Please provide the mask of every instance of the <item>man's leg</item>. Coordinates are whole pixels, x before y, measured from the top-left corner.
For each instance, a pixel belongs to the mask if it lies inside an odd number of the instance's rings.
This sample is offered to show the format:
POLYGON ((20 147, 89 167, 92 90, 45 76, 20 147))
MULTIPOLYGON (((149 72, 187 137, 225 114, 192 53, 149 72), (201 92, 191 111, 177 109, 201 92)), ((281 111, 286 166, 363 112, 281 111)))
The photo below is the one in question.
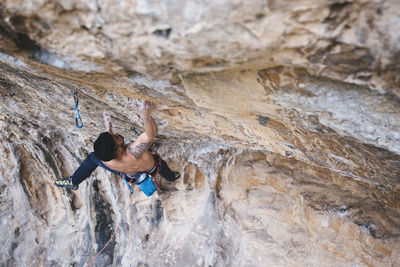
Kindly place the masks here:
POLYGON ((93 160, 94 152, 90 153, 86 159, 80 166, 73 174, 71 177, 72 181, 72 182, 74 185, 78 185, 82 182, 88 177, 90 176, 93 171, 97 168, 98 164, 96 164, 93 160))
MULTIPOLYGON (((177 180, 180 176, 179 172, 175 172, 170 169, 165 161, 161 159, 162 158, 157 155, 153 155, 154 160, 156 164, 159 162, 160 162, 158 166, 159 170, 159 174, 168 181, 171 182, 173 182, 177 180)), ((149 173, 152 174, 154 173, 149 173)))
POLYGON ((73 173, 73 175, 62 180, 57 180, 55 183, 56 186, 75 190, 79 188, 79 184, 85 180, 86 178, 90 176, 92 172, 96 169, 98 165, 92 160, 94 154, 93 152, 88 155, 88 157, 81 164, 77 170, 73 173))
POLYGON ((79 184, 92 174, 92 172, 98 167, 96 166, 100 166, 109 171, 112 172, 117 175, 121 176, 123 174, 115 170, 113 170, 104 165, 100 160, 96 158, 93 152, 91 153, 90 153, 86 159, 80 166, 73 174, 73 175, 62 180, 58 180, 55 182, 56 186, 61 187, 66 187, 66 188, 75 190, 79 188, 79 184))

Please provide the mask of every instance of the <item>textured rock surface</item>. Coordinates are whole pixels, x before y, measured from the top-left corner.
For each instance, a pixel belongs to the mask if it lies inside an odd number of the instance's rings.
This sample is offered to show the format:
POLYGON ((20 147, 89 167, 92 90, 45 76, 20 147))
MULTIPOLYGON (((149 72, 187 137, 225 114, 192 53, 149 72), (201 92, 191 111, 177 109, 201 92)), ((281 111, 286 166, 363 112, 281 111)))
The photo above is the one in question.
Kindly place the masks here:
POLYGON ((397 266, 400 262, 400 3, 396 1, 171 1, 10 1, 1 2, 0 35, 0 125, 1 129, 0 198, 1 263, 5 266, 83 266, 102 248, 116 230, 117 235, 93 264, 99 266, 397 266), (154 116, 160 127, 158 141, 163 144, 158 152, 184 177, 174 184, 160 183, 164 193, 148 198, 138 190, 132 199, 120 178, 99 169, 75 191, 61 190, 53 185, 54 180, 71 174, 90 151, 97 134, 103 130, 101 111, 106 110, 113 116, 114 127, 128 139, 134 137, 129 127, 142 128, 140 120, 129 108, 129 98, 149 99, 158 104, 154 116), (85 126, 79 130, 74 125, 75 112, 71 90, 76 90, 80 98, 79 108, 85 126))

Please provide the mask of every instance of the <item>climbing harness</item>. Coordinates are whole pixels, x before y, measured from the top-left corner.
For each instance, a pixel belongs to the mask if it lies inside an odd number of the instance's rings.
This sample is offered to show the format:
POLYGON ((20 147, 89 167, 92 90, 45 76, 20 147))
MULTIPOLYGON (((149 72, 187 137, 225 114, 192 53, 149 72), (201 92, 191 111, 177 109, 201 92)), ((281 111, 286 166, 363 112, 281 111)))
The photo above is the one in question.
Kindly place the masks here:
MULTIPOLYGON (((115 235, 122 222, 122 221, 126 214, 128 209, 129 209, 130 205, 134 203, 130 203, 129 204, 126 209, 117 226, 116 229, 113 234, 110 238, 109 240, 100 251, 100 252, 96 253, 98 254, 92 258, 85 266, 88 267, 101 253, 108 245, 111 241, 115 235)), ((131 201, 133 202, 134 198, 132 196, 131 201)), ((133 190, 131 194, 133 194, 134 190, 133 190)))
POLYGON ((159 167, 161 163, 161 157, 158 153, 154 153, 152 154, 158 156, 158 160, 150 171, 143 173, 140 174, 139 179, 136 180, 136 184, 139 186, 143 193, 147 195, 148 196, 150 196, 156 191, 162 192, 161 191, 155 179, 155 178, 159 172, 159 167))
POLYGON ((74 99, 76 112, 76 116, 75 120, 77 128, 79 129, 83 127, 83 123, 79 113, 78 106, 79 101, 77 93, 74 89, 72 92, 74 99))
MULTIPOLYGON (((158 184, 155 179, 156 174, 153 176, 146 172, 142 172, 132 176, 127 176, 126 174, 122 174, 122 178, 125 183, 132 194, 133 194, 133 190, 131 185, 129 184, 133 182, 134 184, 138 185, 141 190, 146 196, 150 196, 156 191, 162 192, 161 191, 158 184)), ((158 173, 158 169, 157 171, 156 175, 158 173)))
POLYGON ((141 172, 134 175, 127 175, 123 173, 121 176, 124 182, 127 186, 131 193, 132 194, 133 194, 133 190, 130 184, 131 183, 138 185, 141 190, 146 196, 150 196, 156 191, 162 192, 155 178, 159 172, 159 166, 161 163, 161 158, 159 154, 155 153, 154 154, 158 156, 158 160, 150 171, 146 172, 141 172))

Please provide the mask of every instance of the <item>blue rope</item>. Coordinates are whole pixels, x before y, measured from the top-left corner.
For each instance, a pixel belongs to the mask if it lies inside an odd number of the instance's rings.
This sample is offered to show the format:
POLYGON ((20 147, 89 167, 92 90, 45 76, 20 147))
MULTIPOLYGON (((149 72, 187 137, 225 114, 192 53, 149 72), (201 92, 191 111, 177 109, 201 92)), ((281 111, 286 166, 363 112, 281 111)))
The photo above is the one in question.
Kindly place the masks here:
POLYGON ((76 112, 76 116, 75 120, 76 124, 76 127, 79 129, 83 127, 83 123, 79 113, 78 105, 79 101, 77 94, 76 90, 75 92, 74 90, 72 93, 74 97, 75 106, 76 112))

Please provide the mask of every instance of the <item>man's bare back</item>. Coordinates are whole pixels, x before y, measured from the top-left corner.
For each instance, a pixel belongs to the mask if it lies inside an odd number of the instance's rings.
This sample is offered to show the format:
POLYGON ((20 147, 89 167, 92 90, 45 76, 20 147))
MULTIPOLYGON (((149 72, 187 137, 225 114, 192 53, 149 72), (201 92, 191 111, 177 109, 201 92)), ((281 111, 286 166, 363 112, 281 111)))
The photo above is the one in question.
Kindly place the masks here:
POLYGON ((150 170, 154 165, 154 161, 153 157, 151 153, 147 151, 138 159, 136 159, 133 155, 126 151, 125 152, 120 160, 117 159, 106 162, 103 162, 103 164, 112 169, 125 173, 129 175, 133 175, 139 172, 142 172, 150 170))

